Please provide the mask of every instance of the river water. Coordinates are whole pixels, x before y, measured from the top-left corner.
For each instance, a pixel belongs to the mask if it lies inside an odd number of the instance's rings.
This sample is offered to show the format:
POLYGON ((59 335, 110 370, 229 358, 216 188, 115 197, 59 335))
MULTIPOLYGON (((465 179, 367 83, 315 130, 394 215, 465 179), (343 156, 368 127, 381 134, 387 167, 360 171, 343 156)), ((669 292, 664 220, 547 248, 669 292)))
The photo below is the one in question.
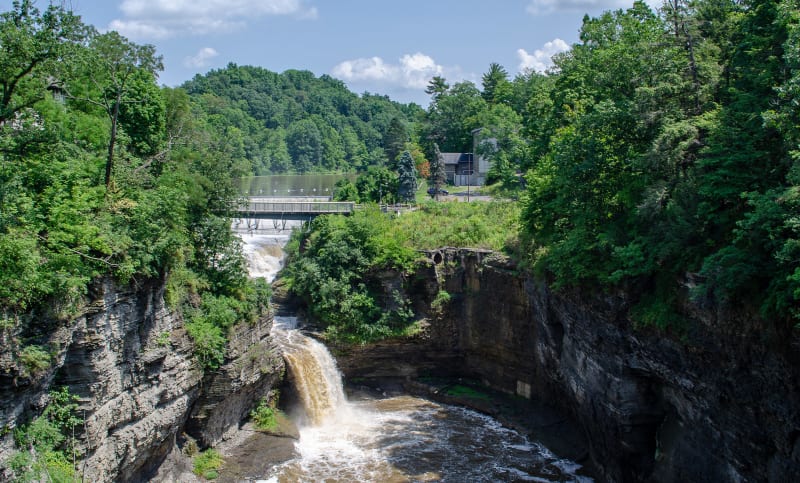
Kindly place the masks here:
MULTIPOLYGON (((383 398, 362 397, 351 401, 346 397, 335 361, 323 344, 303 334, 297 327, 297 319, 293 317, 276 317, 273 334, 283 351, 289 370, 289 376, 303 404, 289 412, 300 429, 300 438, 295 444, 297 457, 273 468, 261 481, 271 483, 316 482, 469 482, 524 481, 540 482, 561 481, 591 482, 590 478, 575 474, 579 465, 554 455, 543 446, 513 430, 505 428, 492 418, 468 409, 436 403, 422 398, 407 396, 383 398)), ((282 248, 287 235, 249 235, 242 236, 252 276, 263 276, 271 280, 282 266, 282 248)))

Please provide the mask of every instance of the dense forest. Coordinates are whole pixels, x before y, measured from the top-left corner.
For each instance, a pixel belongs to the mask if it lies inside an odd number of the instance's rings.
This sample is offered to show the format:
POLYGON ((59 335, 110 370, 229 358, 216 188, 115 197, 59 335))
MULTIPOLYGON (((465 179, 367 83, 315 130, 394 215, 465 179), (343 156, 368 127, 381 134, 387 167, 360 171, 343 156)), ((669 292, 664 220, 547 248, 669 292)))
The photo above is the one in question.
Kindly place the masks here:
POLYGON ((450 86, 444 78, 434 78, 427 88, 433 100, 417 129, 428 154, 436 142, 442 151, 470 151, 472 129, 482 128, 477 150, 494 161, 491 178, 512 192, 523 193, 523 258, 559 285, 609 290, 625 286, 640 297, 632 313, 638 323, 680 327, 681 292, 702 306, 731 307, 757 312, 783 329, 800 321, 800 1, 667 0, 656 13, 641 1, 629 8, 584 18, 579 42, 554 58, 554 66, 546 73, 526 72, 511 80, 503 67, 493 63, 483 77, 481 89, 466 81, 450 86))
POLYGON ((411 123, 423 110, 414 104, 402 105, 385 97, 366 93, 360 96, 350 92, 342 82, 325 75, 318 78, 308 71, 289 70, 280 74, 262 68, 229 64, 225 69, 212 71, 202 76, 198 75, 182 86, 189 94, 193 104, 207 116, 209 129, 236 145, 239 157, 248 161, 253 174, 260 175, 283 173, 362 171, 371 166, 381 166, 395 161, 400 150, 404 149, 412 131, 411 123))

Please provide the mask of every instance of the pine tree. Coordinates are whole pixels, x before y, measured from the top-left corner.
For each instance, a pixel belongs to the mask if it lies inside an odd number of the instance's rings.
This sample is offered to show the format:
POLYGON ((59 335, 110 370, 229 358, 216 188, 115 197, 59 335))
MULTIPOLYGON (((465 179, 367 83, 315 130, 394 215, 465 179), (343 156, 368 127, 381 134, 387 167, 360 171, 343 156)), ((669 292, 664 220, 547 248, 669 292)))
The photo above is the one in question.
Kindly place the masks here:
POLYGON ((398 186, 398 199, 402 202, 410 203, 414 201, 417 188, 417 173, 412 155, 409 151, 404 151, 398 161, 398 171, 399 175, 398 186))
POLYGON ((434 155, 430 164, 430 174, 429 181, 433 189, 433 198, 438 201, 439 192, 446 181, 446 175, 443 157, 440 151, 438 144, 434 144, 434 155))

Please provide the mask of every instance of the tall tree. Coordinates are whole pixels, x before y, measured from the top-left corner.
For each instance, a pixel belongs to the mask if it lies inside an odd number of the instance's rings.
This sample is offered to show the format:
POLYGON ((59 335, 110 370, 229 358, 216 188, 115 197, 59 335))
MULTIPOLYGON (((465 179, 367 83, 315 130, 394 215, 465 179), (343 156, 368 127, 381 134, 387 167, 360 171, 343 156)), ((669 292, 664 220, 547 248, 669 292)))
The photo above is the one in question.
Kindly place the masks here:
POLYGON ((415 167, 414 159, 409 151, 404 151, 398 161, 398 199, 402 202, 410 203, 414 201, 418 185, 417 182, 417 171, 415 167))
POLYGON ((435 102, 437 99, 448 91, 450 86, 449 86, 444 78, 440 76, 434 76, 431 80, 426 88, 425 92, 432 96, 432 100, 435 102))
POLYGON ((61 6, 51 3, 44 12, 40 12, 31 0, 15 0, 10 11, 0 13, 0 87, 0 126, 20 111, 31 106, 44 97, 47 88, 51 83, 63 81, 69 67, 74 60, 75 47, 86 38, 87 30, 78 17, 61 6))
POLYGON ((482 84, 483 90, 481 95, 488 104, 493 104, 506 103, 510 101, 512 90, 511 85, 508 79, 508 72, 499 63, 491 63, 489 67, 489 71, 482 76, 482 84))
POLYGON ((408 139, 408 132, 403 122, 397 117, 393 117, 383 137, 384 149, 389 160, 389 166, 392 167, 397 161, 399 156, 402 152, 408 139))
POLYGON ((434 153, 430 165, 430 176, 429 181, 434 190, 433 195, 434 199, 438 201, 439 197, 439 193, 446 180, 446 176, 444 160, 439 148, 438 144, 434 144, 434 153))
POLYGON ((286 137, 286 141, 289 153, 292 159, 295 169, 301 173, 309 171, 315 166, 321 165, 323 152, 323 141, 322 136, 317 126, 313 121, 306 119, 307 120, 298 121, 289 126, 286 137))
MULTIPOLYGON (((144 83, 154 84, 157 73, 163 69, 162 57, 156 54, 155 47, 151 45, 137 45, 115 31, 111 31, 107 33, 94 35, 86 52, 86 76, 91 85, 88 91, 81 88, 70 90, 70 97, 101 107, 110 120, 110 129, 105 170, 105 186, 109 186, 112 179, 115 153, 121 117, 133 120, 137 117, 152 117, 152 113, 146 113, 150 108, 147 104, 160 102, 163 116, 163 100, 148 98, 145 91, 141 89, 144 83), (139 114, 134 114, 138 110, 123 104, 140 104, 139 114), (80 89, 84 94, 78 94, 80 89)), ((147 127, 130 126, 135 129, 147 129, 147 127)), ((144 132, 143 137, 149 137, 154 134, 144 132)), ((151 95, 156 96, 155 91, 150 90, 151 95)))

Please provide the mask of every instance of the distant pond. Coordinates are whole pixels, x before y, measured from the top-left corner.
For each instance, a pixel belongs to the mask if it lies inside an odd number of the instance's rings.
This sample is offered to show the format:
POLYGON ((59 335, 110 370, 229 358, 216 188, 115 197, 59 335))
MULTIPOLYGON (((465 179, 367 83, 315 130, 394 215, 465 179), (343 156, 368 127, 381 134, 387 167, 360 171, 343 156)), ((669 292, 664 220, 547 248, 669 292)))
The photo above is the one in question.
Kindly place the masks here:
POLYGON ((306 174, 284 175, 257 176, 242 178, 238 180, 241 193, 248 196, 331 196, 335 183, 342 179, 355 180, 357 175, 353 173, 346 174, 306 174))

